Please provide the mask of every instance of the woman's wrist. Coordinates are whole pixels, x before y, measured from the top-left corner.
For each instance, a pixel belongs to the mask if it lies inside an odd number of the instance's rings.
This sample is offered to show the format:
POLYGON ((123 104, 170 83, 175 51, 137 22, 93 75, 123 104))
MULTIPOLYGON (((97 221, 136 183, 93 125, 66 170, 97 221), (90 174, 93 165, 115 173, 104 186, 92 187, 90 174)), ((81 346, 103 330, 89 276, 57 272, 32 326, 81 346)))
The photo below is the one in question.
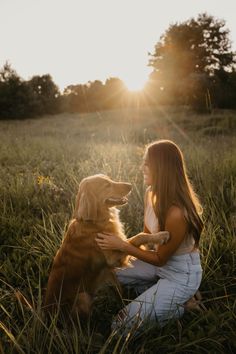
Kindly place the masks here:
POLYGON ((122 246, 122 251, 127 254, 145 262, 152 264, 156 266, 161 266, 159 255, 158 256, 157 252, 143 249, 136 247, 130 243, 126 241, 124 241, 124 249, 122 246))
POLYGON ((123 241, 123 242, 121 251, 128 254, 129 253, 129 249, 130 243, 126 240, 123 241))

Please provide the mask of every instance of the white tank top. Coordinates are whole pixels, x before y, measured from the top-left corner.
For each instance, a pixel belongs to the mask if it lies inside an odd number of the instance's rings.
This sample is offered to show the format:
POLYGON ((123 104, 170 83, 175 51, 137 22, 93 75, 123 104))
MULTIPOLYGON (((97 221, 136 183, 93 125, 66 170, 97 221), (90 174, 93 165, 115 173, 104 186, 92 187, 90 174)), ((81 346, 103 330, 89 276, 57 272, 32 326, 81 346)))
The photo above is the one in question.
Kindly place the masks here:
MULTIPOLYGON (((159 224, 152 205, 151 197, 151 193, 149 192, 148 191, 146 201, 144 218, 144 222, 146 226, 151 233, 157 233, 159 230, 159 224)), ((191 234, 187 234, 182 242, 174 254, 175 255, 180 255, 192 252, 194 248, 195 244, 195 242, 194 238, 191 234)))

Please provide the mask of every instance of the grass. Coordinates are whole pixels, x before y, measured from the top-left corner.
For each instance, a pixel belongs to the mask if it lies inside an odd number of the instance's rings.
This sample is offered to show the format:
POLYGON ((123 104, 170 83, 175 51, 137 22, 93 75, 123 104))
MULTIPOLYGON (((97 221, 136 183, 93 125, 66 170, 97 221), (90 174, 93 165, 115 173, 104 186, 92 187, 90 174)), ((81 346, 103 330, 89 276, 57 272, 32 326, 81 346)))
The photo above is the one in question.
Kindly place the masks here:
POLYGON ((32 120, 0 122, 1 149, 0 154, 0 248, 0 353, 191 353, 234 353, 236 349, 235 331, 236 327, 236 240, 235 236, 236 226, 236 142, 235 138, 236 124, 235 112, 220 111, 210 115, 197 115, 185 109, 127 110, 100 112, 92 114, 68 114, 32 120), (179 321, 172 321, 164 328, 159 328, 157 324, 150 325, 136 337, 131 333, 125 340, 109 330, 112 317, 122 306, 123 300, 109 288, 99 293, 96 299, 96 310, 88 323, 72 323, 69 327, 62 323, 57 326, 57 317, 50 322, 45 320, 41 310, 41 304, 52 260, 72 214, 78 184, 83 177, 97 173, 105 173, 115 179, 131 182, 134 188, 128 204, 120 210, 128 237, 142 230, 144 186, 139 168, 146 143, 161 138, 172 139, 179 144, 185 155, 189 175, 204 206, 205 227, 201 242, 202 263, 204 271, 201 290, 207 311, 200 313, 188 313, 179 321), (21 306, 13 294, 17 288, 34 304, 34 311, 21 306))

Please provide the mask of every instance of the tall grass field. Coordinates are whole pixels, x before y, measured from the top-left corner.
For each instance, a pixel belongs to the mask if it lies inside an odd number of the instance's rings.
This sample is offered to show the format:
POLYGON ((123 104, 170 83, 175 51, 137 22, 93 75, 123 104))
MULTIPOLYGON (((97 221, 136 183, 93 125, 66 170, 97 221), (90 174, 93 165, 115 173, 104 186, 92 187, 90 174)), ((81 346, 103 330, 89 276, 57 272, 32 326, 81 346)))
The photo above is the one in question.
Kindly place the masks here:
POLYGON ((0 121, 0 313, 0 353, 131 353, 236 353, 236 169, 236 113, 231 111, 218 111, 208 115, 198 115, 186 109, 161 108, 153 110, 146 108, 100 112, 85 114, 66 114, 29 120, 0 121), (152 322, 136 335, 132 331, 125 338, 110 330, 111 319, 129 299, 109 287, 100 290, 95 299, 95 308, 88 322, 71 322, 69 326, 56 316, 48 322, 41 309, 43 297, 52 261, 72 215, 78 186, 82 178, 98 173, 105 173, 115 180, 133 183, 132 193, 128 204, 121 208, 120 216, 129 237, 143 230, 143 200, 145 188, 140 167, 145 147, 148 143, 158 139, 171 139, 179 145, 184 154, 189 176, 203 205, 205 225, 200 244, 203 278, 200 289, 205 310, 188 312, 178 321, 172 320, 163 328, 152 322), (15 294, 18 289, 34 307, 22 306, 15 294))

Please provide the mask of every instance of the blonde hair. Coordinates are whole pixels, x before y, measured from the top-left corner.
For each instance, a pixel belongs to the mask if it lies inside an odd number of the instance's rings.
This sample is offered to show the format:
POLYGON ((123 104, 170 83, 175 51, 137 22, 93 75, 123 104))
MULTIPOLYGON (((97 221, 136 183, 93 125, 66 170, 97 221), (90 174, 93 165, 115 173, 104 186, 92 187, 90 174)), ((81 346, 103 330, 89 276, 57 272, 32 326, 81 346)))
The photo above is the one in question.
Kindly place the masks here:
POLYGON ((201 218, 202 208, 198 198, 187 176, 183 155, 179 147, 171 141, 167 140, 161 140, 148 145, 146 152, 146 161, 149 167, 152 178, 152 202, 155 213, 158 219, 160 231, 163 231, 165 227, 165 223, 168 211, 171 206, 175 205, 182 208, 188 222, 189 228, 189 232, 191 232, 197 245, 198 245, 203 226, 203 223, 201 218))

